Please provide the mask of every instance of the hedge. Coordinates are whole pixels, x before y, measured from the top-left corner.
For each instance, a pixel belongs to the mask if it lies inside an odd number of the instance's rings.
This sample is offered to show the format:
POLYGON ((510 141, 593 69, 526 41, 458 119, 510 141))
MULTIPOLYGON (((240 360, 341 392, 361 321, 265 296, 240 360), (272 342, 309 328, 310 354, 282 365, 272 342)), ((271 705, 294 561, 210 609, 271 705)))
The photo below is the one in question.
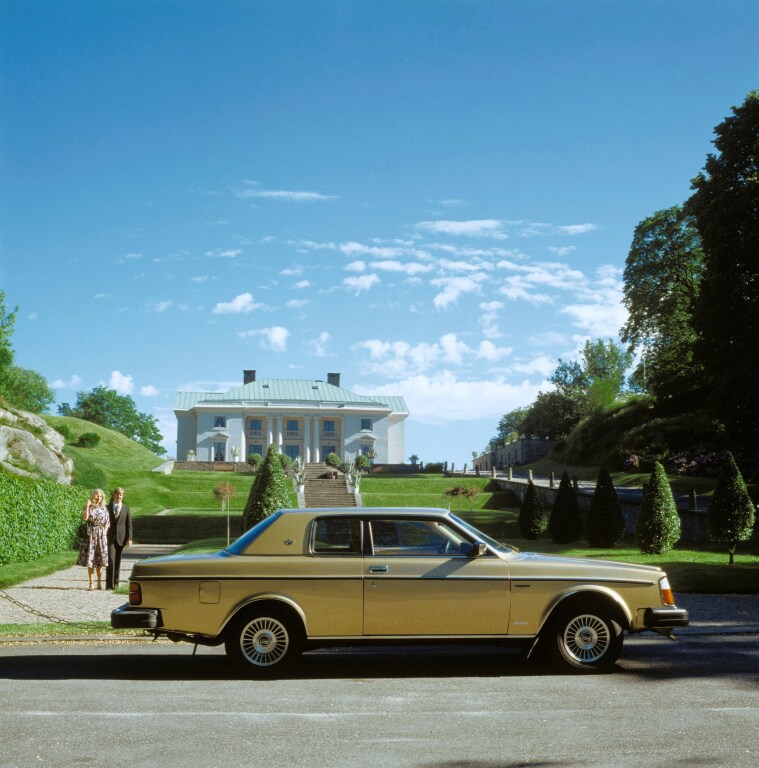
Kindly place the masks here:
POLYGON ((65 551, 74 548, 77 531, 81 522, 81 511, 88 497, 88 492, 85 488, 58 484, 53 481, 16 475, 0 466, 0 564, 31 561, 47 555, 65 551))

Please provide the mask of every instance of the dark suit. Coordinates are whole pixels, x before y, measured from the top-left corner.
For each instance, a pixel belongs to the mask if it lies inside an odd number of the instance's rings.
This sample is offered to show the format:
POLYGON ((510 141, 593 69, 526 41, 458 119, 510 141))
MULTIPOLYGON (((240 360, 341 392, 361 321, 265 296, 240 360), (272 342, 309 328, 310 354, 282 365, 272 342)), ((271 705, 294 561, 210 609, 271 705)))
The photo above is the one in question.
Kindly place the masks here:
POLYGON ((119 585, 119 576, 122 551, 128 542, 132 540, 132 525, 131 514, 129 506, 122 503, 118 520, 115 514, 113 501, 107 504, 110 525, 108 531, 108 539, 109 559, 106 571, 106 589, 113 589, 119 585))

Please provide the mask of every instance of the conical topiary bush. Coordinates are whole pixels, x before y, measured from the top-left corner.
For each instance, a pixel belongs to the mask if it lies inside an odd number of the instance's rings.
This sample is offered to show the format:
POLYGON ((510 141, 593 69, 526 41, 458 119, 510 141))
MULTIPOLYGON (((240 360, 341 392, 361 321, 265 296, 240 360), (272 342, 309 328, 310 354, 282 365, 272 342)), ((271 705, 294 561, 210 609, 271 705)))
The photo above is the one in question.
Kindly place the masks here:
POLYGON ((657 460, 644 493, 637 521, 636 536, 641 553, 659 554, 669 551, 679 540, 681 532, 680 519, 670 485, 663 467, 657 460))
POLYGON ((243 532, 247 530, 277 510, 289 507, 291 502, 288 484, 276 446, 272 444, 268 449, 265 459, 257 474, 247 500, 242 519, 242 528, 243 532))
POLYGON ((711 539, 727 547, 729 555, 729 564, 733 565, 735 549, 739 541, 747 540, 751 536, 755 522, 755 507, 749 495, 740 471, 731 453, 727 452, 708 510, 707 523, 711 539))
POLYGON ((535 540, 542 534, 546 527, 547 522, 539 496, 532 480, 529 480, 527 490, 521 505, 518 520, 519 528, 523 538, 530 540, 535 540))
POLYGON ((570 543, 580 539, 582 527, 581 515, 575 492, 572 486, 568 473, 564 470, 548 524, 548 532, 554 542, 559 543, 570 543))
POLYGON ((607 467, 602 465, 591 503, 587 521, 587 532, 588 542, 591 547, 604 548, 613 547, 624 532, 625 524, 617 494, 611 476, 607 467))

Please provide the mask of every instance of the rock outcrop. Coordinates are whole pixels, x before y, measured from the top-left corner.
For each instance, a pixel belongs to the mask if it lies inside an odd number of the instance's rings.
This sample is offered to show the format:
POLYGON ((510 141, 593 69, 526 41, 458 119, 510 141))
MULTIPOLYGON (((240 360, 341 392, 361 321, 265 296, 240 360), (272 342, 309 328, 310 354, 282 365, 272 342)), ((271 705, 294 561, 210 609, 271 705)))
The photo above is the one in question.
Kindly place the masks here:
POLYGON ((0 464, 9 471, 26 476, 44 476, 64 484, 70 484, 73 472, 73 462, 63 455, 64 439, 62 435, 53 429, 38 415, 23 411, 0 408, 0 464))

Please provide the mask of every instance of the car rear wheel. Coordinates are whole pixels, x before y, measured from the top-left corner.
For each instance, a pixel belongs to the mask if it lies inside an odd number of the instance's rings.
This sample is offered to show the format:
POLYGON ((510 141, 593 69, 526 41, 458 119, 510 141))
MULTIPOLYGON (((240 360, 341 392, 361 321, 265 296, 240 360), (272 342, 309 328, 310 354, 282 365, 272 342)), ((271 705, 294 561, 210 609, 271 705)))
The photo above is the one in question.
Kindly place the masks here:
POLYGON ((226 652, 231 661, 240 669, 252 676, 259 677, 276 676, 288 669, 299 656, 303 646, 303 632, 297 621, 284 610, 273 608, 249 612, 233 622, 228 631, 225 641, 226 652))
POLYGON ((579 604, 562 609, 552 624, 548 634, 548 648, 553 661, 561 668, 571 671, 611 671, 622 650, 623 640, 622 627, 612 619, 607 610, 602 607, 584 604, 579 604))

